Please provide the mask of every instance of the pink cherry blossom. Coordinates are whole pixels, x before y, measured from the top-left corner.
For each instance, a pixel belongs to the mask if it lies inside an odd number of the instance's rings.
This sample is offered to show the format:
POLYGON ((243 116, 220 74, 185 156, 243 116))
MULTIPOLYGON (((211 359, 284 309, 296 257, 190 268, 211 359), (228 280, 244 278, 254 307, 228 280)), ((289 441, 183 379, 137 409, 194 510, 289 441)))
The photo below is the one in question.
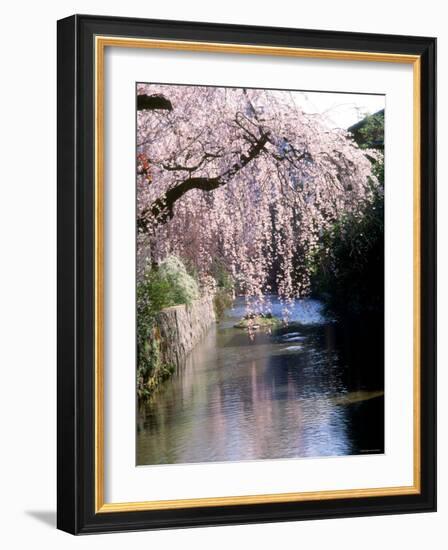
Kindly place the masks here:
POLYGON ((259 309, 270 308, 265 296, 275 289, 284 302, 286 312, 291 301, 310 292, 309 260, 319 245, 320 235, 345 214, 358 212, 363 204, 372 200, 374 189, 380 185, 372 171, 372 161, 380 153, 359 149, 348 132, 329 128, 322 116, 305 114, 300 108, 297 95, 290 91, 194 86, 138 84, 137 95, 162 96, 170 102, 171 108, 139 110, 137 114, 137 187, 138 273, 141 274, 148 262, 159 262, 174 253, 196 269, 204 292, 213 292, 215 282, 210 280, 213 260, 218 258, 231 274, 239 291, 248 297, 248 310, 257 302, 259 309))

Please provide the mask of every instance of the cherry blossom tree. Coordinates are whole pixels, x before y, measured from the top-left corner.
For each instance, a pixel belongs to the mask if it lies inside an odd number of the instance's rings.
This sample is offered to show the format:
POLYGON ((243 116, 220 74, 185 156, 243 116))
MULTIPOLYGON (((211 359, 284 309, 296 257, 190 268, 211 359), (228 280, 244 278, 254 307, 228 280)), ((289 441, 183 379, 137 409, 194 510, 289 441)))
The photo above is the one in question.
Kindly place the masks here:
POLYGON ((346 131, 329 128, 323 116, 306 114, 301 110, 297 94, 287 91, 195 86, 138 84, 137 89, 137 196, 138 268, 140 273, 148 262, 158 263, 171 254, 179 256, 198 272, 203 292, 212 291, 214 282, 211 277, 214 260, 219 259, 232 276, 239 291, 263 305, 265 295, 275 291, 286 302, 310 292, 310 260, 317 249, 320 237, 336 221, 348 214, 356 216, 372 198, 380 185, 372 170, 372 162, 380 155, 376 151, 360 149, 346 131))

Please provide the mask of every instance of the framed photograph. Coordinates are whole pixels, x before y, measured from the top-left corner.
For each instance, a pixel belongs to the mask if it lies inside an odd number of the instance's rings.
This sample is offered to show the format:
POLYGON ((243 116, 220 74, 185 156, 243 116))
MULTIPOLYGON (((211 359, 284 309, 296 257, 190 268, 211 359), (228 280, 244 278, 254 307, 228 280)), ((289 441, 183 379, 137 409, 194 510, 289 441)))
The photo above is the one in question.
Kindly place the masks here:
POLYGON ((435 278, 435 38, 431 38, 75 15, 58 22, 58 527, 72 534, 435 511, 436 507, 435 278))

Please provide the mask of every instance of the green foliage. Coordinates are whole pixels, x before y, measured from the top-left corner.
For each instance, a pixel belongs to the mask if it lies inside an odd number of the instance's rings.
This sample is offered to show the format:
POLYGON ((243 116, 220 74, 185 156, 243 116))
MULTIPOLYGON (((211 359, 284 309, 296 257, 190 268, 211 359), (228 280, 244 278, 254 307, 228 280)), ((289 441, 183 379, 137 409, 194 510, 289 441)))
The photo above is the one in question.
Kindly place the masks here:
POLYGON ((213 303, 216 317, 218 320, 222 318, 224 314, 225 310, 231 307, 233 302, 233 294, 228 290, 224 288, 220 288, 218 287, 213 298, 213 303))
MULTIPOLYGON (((381 185, 372 185, 372 199, 360 205, 356 213, 343 217, 321 236, 319 249, 311 261, 313 291, 324 297, 328 310, 333 316, 344 319, 364 317, 376 318, 382 323, 384 304, 384 159, 372 159, 374 173, 381 185)), ((368 116, 349 129, 361 149, 373 149, 382 150, 384 146, 384 110, 368 116)))
MULTIPOLYGON (((175 256, 168 256, 160 265, 158 269, 151 272, 150 283, 149 288, 152 285, 158 285, 157 292, 162 293, 159 296, 159 302, 164 303, 161 308, 179 304, 191 304, 191 302, 199 298, 199 289, 196 280, 187 272, 186 268, 180 259, 175 256)), ((149 289, 154 300, 156 294, 149 289)))
MULTIPOLYGON (((380 151, 384 151, 384 122, 385 120, 384 109, 374 114, 368 115, 358 123, 352 126, 349 130, 353 135, 353 138, 361 149, 375 149, 380 151)), ((373 171, 374 174, 383 185, 384 183, 384 161, 382 160, 372 159, 373 171)))
POLYGON ((231 275, 223 262, 218 259, 214 259, 212 267, 212 275, 216 282, 218 288, 223 290, 230 294, 232 294, 234 290, 234 283, 231 275))
POLYGON ((158 340, 154 337, 152 325, 142 326, 139 320, 139 326, 137 332, 137 353, 138 357, 137 378, 137 393, 139 398, 148 397, 152 392, 158 380, 156 373, 161 368, 160 349, 160 345, 158 340))
POLYGON ((318 251, 313 259, 313 290, 324 297, 329 311, 335 316, 341 318, 354 317, 366 314, 382 315, 384 302, 384 201, 382 189, 376 188, 372 201, 362 206, 357 213, 345 217, 333 225, 322 237, 318 251))
POLYGON ((383 110, 371 115, 368 115, 358 123, 352 126, 349 130, 352 133, 355 140, 361 149, 384 149, 384 110, 383 110))
POLYGON ((180 304, 189 304, 200 296, 197 282, 187 272, 183 263, 176 256, 169 256, 162 262, 158 268, 148 269, 142 280, 137 286, 137 389, 139 397, 143 397, 149 395, 159 382, 169 377, 174 370, 174 365, 164 365, 160 353, 160 343, 156 329, 154 325, 155 316, 161 309, 180 304))
POLYGON ((218 258, 214 258, 212 266, 211 273, 216 283, 216 290, 213 299, 213 303, 216 317, 219 321, 224 316, 225 310, 232 306, 234 297, 234 283, 232 278, 223 261, 218 258))

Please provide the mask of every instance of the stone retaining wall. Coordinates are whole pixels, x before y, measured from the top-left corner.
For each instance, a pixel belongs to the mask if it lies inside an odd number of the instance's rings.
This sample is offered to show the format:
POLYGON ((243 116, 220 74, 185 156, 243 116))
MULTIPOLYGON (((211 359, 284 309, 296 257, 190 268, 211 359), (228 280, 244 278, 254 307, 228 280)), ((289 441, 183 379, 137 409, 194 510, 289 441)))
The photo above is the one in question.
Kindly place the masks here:
POLYGON ((161 358, 161 362, 166 365, 173 365, 178 367, 186 356, 201 339, 216 320, 212 297, 194 301, 191 305, 180 305, 166 308, 158 313, 155 322, 155 328, 160 345, 161 358))

